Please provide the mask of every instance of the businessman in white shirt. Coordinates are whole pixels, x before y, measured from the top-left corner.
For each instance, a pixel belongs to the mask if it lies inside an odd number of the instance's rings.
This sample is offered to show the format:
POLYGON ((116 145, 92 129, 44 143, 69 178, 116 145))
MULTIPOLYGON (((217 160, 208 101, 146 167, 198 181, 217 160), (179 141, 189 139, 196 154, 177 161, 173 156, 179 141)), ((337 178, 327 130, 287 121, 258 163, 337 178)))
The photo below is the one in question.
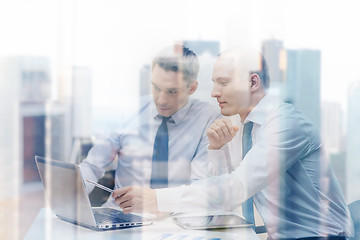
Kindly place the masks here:
POLYGON ((252 199, 266 226, 269 239, 279 239, 344 240, 353 234, 353 224, 344 198, 326 155, 317 130, 306 118, 291 105, 271 96, 267 95, 268 82, 266 62, 256 51, 237 50, 223 52, 218 58, 214 66, 213 77, 214 87, 211 95, 218 100, 222 115, 229 116, 238 114, 241 120, 242 142, 243 148, 241 156, 234 151, 242 147, 233 145, 239 128, 226 118, 215 121, 208 130, 209 148, 212 160, 212 172, 217 176, 195 182, 187 186, 163 189, 152 189, 133 186, 115 190, 112 196, 125 212, 159 211, 164 212, 190 212, 199 210, 214 209, 233 210, 252 199))
MULTIPOLYGON (((103 176, 106 168, 117 158, 115 177, 115 189, 131 185, 149 186, 155 188, 179 186, 208 176, 207 168, 208 164, 207 149, 208 141, 206 131, 212 122, 221 116, 220 111, 210 104, 190 97, 196 90, 198 85, 197 76, 199 69, 198 59, 194 52, 182 45, 176 44, 160 51, 153 60, 151 80, 152 90, 152 96, 143 99, 139 112, 128 125, 123 128, 112 131, 107 138, 98 141, 90 151, 87 157, 80 165, 83 177, 96 183, 103 176)), ((115 207, 114 199, 110 197, 104 206, 115 207)), ((93 185, 86 181, 86 187, 89 194, 93 189, 93 185)))

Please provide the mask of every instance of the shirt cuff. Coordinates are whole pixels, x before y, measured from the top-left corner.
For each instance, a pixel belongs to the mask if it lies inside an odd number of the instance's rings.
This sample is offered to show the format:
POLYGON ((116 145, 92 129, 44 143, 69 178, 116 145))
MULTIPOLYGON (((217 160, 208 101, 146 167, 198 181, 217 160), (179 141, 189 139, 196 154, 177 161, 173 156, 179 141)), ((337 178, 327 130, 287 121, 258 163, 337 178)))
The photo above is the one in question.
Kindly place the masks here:
POLYGON ((161 212, 181 212, 179 204, 181 197, 183 193, 183 188, 181 187, 175 187, 173 188, 155 189, 156 193, 158 209, 161 212))
POLYGON ((228 148, 227 145, 224 145, 223 147, 217 150, 208 149, 208 154, 210 161, 210 168, 209 166, 210 172, 214 175, 220 175, 225 173, 229 173, 229 170, 228 161, 227 161, 225 152, 227 149, 228 148))

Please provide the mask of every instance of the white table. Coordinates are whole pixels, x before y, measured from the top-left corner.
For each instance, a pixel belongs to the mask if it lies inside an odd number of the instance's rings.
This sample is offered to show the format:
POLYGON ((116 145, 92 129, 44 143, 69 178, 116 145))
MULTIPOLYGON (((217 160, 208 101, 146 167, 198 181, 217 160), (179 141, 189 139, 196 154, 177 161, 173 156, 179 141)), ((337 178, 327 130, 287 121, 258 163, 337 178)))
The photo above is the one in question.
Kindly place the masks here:
POLYGON ((259 238, 251 228, 236 228, 220 230, 186 230, 175 224, 171 217, 162 220, 156 221, 151 225, 147 226, 117 230, 97 231, 69 223, 58 218, 47 208, 42 208, 31 227, 25 236, 25 240, 40 240, 44 239, 53 240, 59 239, 60 240, 74 239, 79 240, 91 240, 89 239, 106 240, 120 239, 133 240, 137 239, 144 240, 201 240, 230 239, 253 240, 259 240, 259 238))

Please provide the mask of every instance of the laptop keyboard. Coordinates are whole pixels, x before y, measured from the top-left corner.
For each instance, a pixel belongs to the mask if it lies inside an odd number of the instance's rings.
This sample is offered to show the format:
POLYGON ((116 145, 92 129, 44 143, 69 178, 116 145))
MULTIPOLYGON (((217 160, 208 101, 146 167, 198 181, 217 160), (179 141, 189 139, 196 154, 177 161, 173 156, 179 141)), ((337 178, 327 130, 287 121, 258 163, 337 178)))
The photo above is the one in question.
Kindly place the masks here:
POLYGON ((138 216, 130 214, 125 214, 118 210, 113 209, 109 208, 95 208, 97 209, 93 209, 94 216, 97 223, 109 223, 109 222, 113 223, 117 223, 136 222, 141 222, 144 220, 139 216, 138 216))

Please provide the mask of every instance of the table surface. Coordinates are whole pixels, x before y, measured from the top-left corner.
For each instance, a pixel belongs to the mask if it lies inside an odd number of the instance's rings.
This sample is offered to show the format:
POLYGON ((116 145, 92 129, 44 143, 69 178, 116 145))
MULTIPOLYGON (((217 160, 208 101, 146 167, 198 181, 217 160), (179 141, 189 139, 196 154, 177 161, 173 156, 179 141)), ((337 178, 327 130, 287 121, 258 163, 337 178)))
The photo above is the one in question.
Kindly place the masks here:
POLYGON ((252 228, 236 228, 209 230, 190 230, 184 229, 179 226, 173 221, 172 217, 168 217, 164 219, 156 221, 152 224, 147 226, 123 229, 102 231, 97 231, 70 223, 57 218, 48 208, 42 208, 31 226, 24 239, 27 240, 38 240, 45 239, 54 240, 59 239, 63 240, 72 239, 80 240, 85 239, 87 240, 92 239, 106 240, 115 239, 131 239, 152 240, 207 240, 224 239, 259 240, 259 237, 255 233, 252 228))

